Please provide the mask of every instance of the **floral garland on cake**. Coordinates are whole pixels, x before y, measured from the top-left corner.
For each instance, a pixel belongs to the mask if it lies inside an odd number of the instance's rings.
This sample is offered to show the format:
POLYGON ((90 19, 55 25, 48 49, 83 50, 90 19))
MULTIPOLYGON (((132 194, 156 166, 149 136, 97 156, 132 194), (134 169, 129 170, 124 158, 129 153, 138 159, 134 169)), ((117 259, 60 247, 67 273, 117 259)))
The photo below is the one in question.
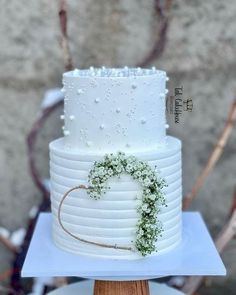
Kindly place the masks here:
POLYGON ((90 171, 88 176, 89 184, 88 192, 91 198, 98 199, 107 191, 106 183, 108 179, 115 176, 119 176, 124 173, 126 173, 130 175, 142 185, 143 189, 141 204, 138 208, 138 211, 140 215, 137 225, 135 248, 140 252, 142 256, 146 256, 156 250, 155 243, 163 230, 161 223, 157 221, 156 217, 158 212, 160 211, 159 206, 166 206, 165 199, 162 189, 167 183, 161 178, 157 176, 157 172, 151 168, 148 164, 138 159, 134 156, 126 156, 125 153, 119 152, 116 154, 109 154, 105 155, 104 159, 94 163, 94 165, 90 171))

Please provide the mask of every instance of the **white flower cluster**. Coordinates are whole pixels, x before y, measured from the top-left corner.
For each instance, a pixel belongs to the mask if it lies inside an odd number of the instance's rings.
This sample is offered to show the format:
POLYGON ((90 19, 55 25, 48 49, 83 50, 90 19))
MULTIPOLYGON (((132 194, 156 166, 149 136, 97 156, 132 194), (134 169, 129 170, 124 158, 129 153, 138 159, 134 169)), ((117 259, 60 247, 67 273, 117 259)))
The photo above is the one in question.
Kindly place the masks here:
POLYGON ((126 156, 123 152, 119 152, 116 154, 105 155, 104 160, 95 163, 89 174, 89 189, 88 191, 91 198, 99 199, 106 190, 106 183, 109 178, 114 176, 118 176, 123 173, 126 173, 130 175, 141 184, 143 188, 142 203, 138 209, 140 216, 137 226, 135 246, 138 251, 144 256, 152 253, 155 249, 155 243, 162 230, 161 224, 157 222, 157 214, 159 211, 158 206, 162 206, 165 205, 165 200, 162 188, 166 185, 164 180, 157 176, 157 172, 152 169, 149 165, 133 156, 126 156))

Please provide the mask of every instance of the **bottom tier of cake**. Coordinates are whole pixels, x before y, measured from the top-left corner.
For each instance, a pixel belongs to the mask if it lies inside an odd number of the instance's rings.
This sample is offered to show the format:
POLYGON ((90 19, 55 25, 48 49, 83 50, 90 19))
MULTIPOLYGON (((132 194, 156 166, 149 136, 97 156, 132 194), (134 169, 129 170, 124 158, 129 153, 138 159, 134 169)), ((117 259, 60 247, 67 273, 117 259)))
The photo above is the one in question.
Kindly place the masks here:
MULTIPOLYGON (((71 192, 64 202, 61 208, 61 219, 65 228, 74 235, 86 240, 104 244, 113 244, 125 246, 132 246, 136 233, 136 227, 139 216, 137 210, 142 192, 142 187, 128 175, 124 174, 119 178, 111 178, 108 184, 109 188, 102 198, 98 200, 91 199, 88 195, 86 190, 79 190, 71 192)), ((103 247, 82 242, 75 239, 65 232, 60 225, 58 219, 58 211, 59 205, 63 196, 69 189, 82 184, 87 185, 87 180, 88 174, 94 162, 103 158, 103 155, 82 154, 71 150, 65 149, 63 139, 54 140, 50 145, 50 165, 51 187, 51 204, 53 219, 53 239, 56 245, 62 249, 81 255, 104 257, 115 259, 138 259, 143 257, 137 252, 103 247)), ((157 216, 157 220, 161 222, 163 227, 163 232, 156 242, 156 246, 157 252, 153 252, 152 255, 160 255, 175 248, 181 241, 182 229, 181 215, 182 211, 181 142, 177 139, 172 137, 167 137, 166 146, 155 151, 142 153, 138 153, 132 154, 139 159, 146 162, 152 167, 157 166, 161 177, 164 178, 168 186, 163 189, 167 207, 162 207, 157 216)))

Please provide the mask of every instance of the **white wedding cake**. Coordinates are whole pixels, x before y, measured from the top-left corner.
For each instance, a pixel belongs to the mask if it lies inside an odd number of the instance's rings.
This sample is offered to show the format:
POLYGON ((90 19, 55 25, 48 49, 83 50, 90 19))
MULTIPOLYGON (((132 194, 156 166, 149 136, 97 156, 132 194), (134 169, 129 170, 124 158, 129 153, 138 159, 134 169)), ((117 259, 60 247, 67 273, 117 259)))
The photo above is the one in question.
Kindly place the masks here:
POLYGON ((135 68, 109 69, 104 67, 91 69, 67 72, 63 74, 64 114, 60 117, 64 122, 63 131, 65 136, 50 143, 51 204, 53 219, 53 240, 58 247, 67 251, 80 255, 103 257, 115 259, 138 259, 148 255, 160 255, 175 248, 181 241, 182 230, 181 215, 182 194, 181 159, 181 143, 178 139, 166 135, 165 98, 168 91, 166 87, 167 76, 165 72, 160 70, 135 68))

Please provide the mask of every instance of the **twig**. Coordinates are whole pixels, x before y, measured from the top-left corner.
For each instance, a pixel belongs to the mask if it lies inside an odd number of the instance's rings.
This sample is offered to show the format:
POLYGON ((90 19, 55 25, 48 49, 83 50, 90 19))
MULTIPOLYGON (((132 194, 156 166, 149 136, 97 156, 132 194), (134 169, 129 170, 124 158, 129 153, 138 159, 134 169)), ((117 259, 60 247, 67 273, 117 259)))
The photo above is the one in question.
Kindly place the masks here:
POLYGON ((1 295, 5 294, 20 295, 20 294, 15 292, 12 288, 4 286, 1 284, 0 285, 0 294, 3 294, 1 295))
POLYGON ((39 172, 36 166, 35 159, 35 147, 37 136, 43 125, 46 120, 53 111, 59 107, 62 103, 61 101, 60 101, 55 104, 45 109, 44 109, 40 116, 33 125, 33 126, 30 132, 27 137, 28 157, 30 171, 34 182, 37 187, 42 193, 43 197, 48 200, 50 194, 48 190, 45 186, 42 180, 39 172))
POLYGON ((235 189, 233 197, 232 204, 230 210, 229 216, 231 217, 233 213, 236 209, 236 189, 235 189))
POLYGON ((203 185, 205 181, 209 174, 216 164, 220 157, 228 140, 236 120, 236 99, 235 99, 232 105, 224 128, 211 154, 205 167, 202 171, 194 185, 191 191, 187 194, 183 200, 183 209, 187 209, 203 185))
POLYGON ((0 279, 1 283, 3 281, 8 281, 9 277, 13 274, 15 274, 19 272, 21 270, 16 268, 14 269, 11 268, 4 271, 5 272, 0 273, 0 279))
MULTIPOLYGON (((136 65, 142 67, 146 66, 156 59, 161 55, 164 50, 166 44, 167 38, 166 38, 169 22, 169 11, 172 4, 172 0, 167 0, 162 5, 160 0, 155 0, 155 9, 156 13, 160 18, 160 26, 159 31, 157 35, 158 37, 149 53, 141 62, 136 65)), ((70 51, 68 39, 67 28, 67 17, 66 0, 60 0, 59 13, 60 28, 62 35, 61 40, 61 44, 65 69, 69 71, 73 69, 73 63, 70 51)))
POLYGON ((229 221, 218 236, 215 242, 217 248, 220 254, 224 250, 226 246, 229 242, 233 238, 236 233, 236 209, 235 209, 229 221))
POLYGON ((17 247, 15 247, 10 240, 1 235, 0 236, 0 242, 7 248, 12 252, 15 253, 17 253, 17 247))
POLYGON ((172 4, 172 0, 166 0, 164 5, 162 5, 160 0, 155 0, 155 9, 156 13, 160 18, 160 26, 159 31, 157 35, 158 37, 149 53, 148 54, 137 66, 142 67, 146 66, 159 57, 163 52, 165 48, 167 40, 167 32, 169 24, 169 16, 168 14, 172 4))
MULTIPOLYGON (((216 240, 215 241, 216 246, 220 254, 221 253, 222 253, 225 248, 228 244, 233 238, 236 233, 236 209, 229 221, 218 236, 216 240)), ((202 283, 206 278, 205 278, 201 276, 190 276, 186 281, 182 289, 181 290, 188 295, 192 294, 199 288, 202 283)))
POLYGON ((62 33, 61 40, 61 46, 63 55, 64 65, 66 70, 69 71, 73 69, 73 64, 69 46, 67 30, 67 14, 66 1, 64 0, 60 0, 59 11, 59 18, 61 33, 62 33))

